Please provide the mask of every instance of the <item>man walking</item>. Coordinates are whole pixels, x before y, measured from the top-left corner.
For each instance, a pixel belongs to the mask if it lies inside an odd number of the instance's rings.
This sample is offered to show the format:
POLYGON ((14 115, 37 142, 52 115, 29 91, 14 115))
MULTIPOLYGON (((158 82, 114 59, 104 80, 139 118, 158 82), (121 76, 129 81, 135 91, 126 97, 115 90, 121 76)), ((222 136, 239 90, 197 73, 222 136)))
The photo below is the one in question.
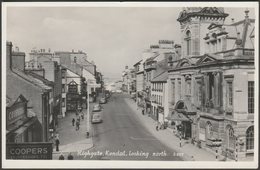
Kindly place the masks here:
POLYGON ((75 119, 73 117, 72 121, 72 125, 73 127, 75 123, 75 119))
POLYGON ((80 123, 78 118, 77 120, 76 123, 76 131, 79 130, 80 123))
POLYGON ((59 143, 60 145, 59 137, 57 135, 55 141, 56 147, 56 151, 59 151, 59 143))

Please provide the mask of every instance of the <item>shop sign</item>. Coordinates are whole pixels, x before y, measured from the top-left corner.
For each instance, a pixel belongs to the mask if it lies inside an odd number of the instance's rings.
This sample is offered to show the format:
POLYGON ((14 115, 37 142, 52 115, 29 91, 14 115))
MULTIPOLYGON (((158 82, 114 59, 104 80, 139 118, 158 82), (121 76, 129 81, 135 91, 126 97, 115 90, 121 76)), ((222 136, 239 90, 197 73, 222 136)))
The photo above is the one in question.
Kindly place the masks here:
POLYGON ((7 121, 7 125, 9 125, 24 117, 26 117, 25 108, 25 107, 24 103, 19 103, 21 104, 16 104, 18 105, 14 106, 8 110, 7 111, 7 115, 6 119, 7 121))
POLYGON ((53 152, 52 144, 51 142, 47 142, 45 143, 41 142, 39 143, 31 142, 29 143, 7 143, 6 146, 6 159, 26 159, 24 160, 31 159, 39 160, 42 159, 51 160, 52 158, 52 150, 53 152))

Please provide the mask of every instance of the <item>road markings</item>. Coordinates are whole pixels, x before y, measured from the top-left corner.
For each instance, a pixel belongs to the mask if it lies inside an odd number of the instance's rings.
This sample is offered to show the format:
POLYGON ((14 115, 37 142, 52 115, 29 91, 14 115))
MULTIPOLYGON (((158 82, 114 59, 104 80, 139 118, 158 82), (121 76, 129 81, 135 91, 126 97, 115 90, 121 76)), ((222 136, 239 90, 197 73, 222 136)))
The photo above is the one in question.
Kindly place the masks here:
POLYGON ((131 136, 130 139, 135 140, 157 140, 159 139, 151 138, 136 138, 131 136))

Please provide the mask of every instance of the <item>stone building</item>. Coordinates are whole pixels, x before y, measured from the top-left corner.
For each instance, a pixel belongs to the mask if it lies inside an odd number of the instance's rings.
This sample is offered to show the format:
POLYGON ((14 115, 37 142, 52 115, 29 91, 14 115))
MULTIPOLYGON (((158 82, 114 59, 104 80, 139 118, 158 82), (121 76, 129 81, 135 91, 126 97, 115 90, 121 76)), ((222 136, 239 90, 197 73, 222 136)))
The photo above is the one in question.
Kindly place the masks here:
MULTIPOLYGON (((19 56, 18 54, 12 51, 12 43, 7 41, 6 48, 6 94, 11 101, 19 100, 19 96, 23 95, 23 98, 28 101, 26 104, 26 108, 27 108, 26 112, 32 114, 29 116, 35 117, 35 121, 39 121, 36 127, 31 129, 34 132, 27 132, 31 135, 35 135, 25 139, 24 140, 41 142, 45 142, 49 141, 50 134, 49 129, 51 112, 50 114, 50 105, 52 96, 53 96, 51 87, 43 83, 41 80, 37 79, 30 75, 25 73, 24 69, 25 63, 24 59, 26 54, 19 52, 19 56)), ((25 112, 20 112, 23 118, 26 118, 25 112)), ((14 103, 20 105, 18 101, 14 103)), ((6 114, 11 114, 8 110, 6 114)), ((19 131, 22 133, 25 131, 19 131)), ((23 105, 25 104, 21 101, 23 105)), ((9 105, 15 107, 17 106, 9 105)), ((23 141, 22 139, 18 141, 23 141)))
POLYGON ((151 81, 151 103, 151 117, 162 124, 164 124, 166 117, 168 117, 168 113, 165 113, 165 110, 167 110, 166 105, 167 101, 166 97, 168 93, 168 87, 167 85, 168 73, 166 69, 165 71, 157 73, 158 75, 154 77, 151 81))
POLYGON ((168 102, 171 113, 170 119, 173 124, 181 126, 180 133, 184 138, 192 138, 202 147, 236 160, 244 160, 253 156, 254 142, 254 77, 255 72, 254 61, 254 19, 250 19, 248 15, 248 10, 245 11, 246 15, 244 20, 227 25, 223 23, 228 15, 225 13, 223 8, 206 7, 204 8, 184 8, 177 20, 181 23, 182 45, 182 55, 180 60, 168 62, 169 70, 168 88, 171 95, 168 102), (178 115, 182 119, 177 119, 178 115))

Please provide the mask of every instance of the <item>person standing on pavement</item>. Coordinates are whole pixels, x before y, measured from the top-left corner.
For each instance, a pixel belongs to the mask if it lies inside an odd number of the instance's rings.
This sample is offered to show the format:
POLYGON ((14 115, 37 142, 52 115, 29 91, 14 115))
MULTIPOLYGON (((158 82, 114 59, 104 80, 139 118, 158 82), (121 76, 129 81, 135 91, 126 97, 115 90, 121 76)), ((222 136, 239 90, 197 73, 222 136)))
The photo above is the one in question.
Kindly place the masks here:
POLYGON ((83 121, 84 119, 84 114, 82 112, 81 117, 83 121))
POLYGON ((55 141, 56 147, 56 151, 59 151, 59 143, 60 145, 59 137, 57 135, 55 141))
POLYGON ((68 160, 73 160, 73 157, 71 153, 69 153, 68 158, 68 160))
POLYGON ((64 157, 62 153, 61 154, 59 157, 59 160, 64 160, 64 157))
POLYGON ((72 125, 73 127, 75 123, 75 119, 73 117, 72 121, 72 125))
POLYGON ((182 139, 180 134, 179 139, 179 144, 181 148, 182 146, 182 139))

